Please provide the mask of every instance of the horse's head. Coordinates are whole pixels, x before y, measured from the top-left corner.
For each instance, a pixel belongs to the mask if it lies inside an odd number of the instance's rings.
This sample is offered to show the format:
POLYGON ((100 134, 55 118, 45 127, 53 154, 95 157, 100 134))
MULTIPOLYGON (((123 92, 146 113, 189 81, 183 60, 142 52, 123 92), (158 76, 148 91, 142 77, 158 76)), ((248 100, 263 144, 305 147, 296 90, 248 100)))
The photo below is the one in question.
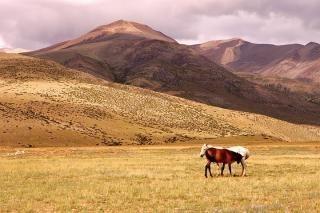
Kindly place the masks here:
POLYGON ((200 153, 200 157, 203 157, 208 149, 212 149, 210 148, 217 149, 225 149, 222 147, 218 146, 214 146, 206 144, 204 144, 201 149, 200 153))
POLYGON ((205 154, 206 150, 208 149, 208 145, 206 144, 204 144, 201 149, 200 154, 201 159, 205 154))

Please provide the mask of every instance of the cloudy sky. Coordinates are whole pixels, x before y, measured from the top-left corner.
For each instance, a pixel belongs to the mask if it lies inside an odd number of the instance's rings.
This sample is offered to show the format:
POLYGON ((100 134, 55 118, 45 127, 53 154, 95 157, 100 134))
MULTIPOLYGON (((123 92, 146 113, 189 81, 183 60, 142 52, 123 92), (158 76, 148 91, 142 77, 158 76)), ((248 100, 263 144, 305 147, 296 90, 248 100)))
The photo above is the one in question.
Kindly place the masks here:
POLYGON ((192 44, 215 39, 224 39, 238 37, 254 42, 282 44, 287 43, 306 43, 310 41, 320 42, 320 20, 319 16, 320 0, 305 0, 301 1, 283 0, 0 0, 0 47, 24 48, 29 50, 40 48, 62 41, 76 37, 99 25, 106 24, 119 19, 141 22, 161 31, 182 43, 192 44))

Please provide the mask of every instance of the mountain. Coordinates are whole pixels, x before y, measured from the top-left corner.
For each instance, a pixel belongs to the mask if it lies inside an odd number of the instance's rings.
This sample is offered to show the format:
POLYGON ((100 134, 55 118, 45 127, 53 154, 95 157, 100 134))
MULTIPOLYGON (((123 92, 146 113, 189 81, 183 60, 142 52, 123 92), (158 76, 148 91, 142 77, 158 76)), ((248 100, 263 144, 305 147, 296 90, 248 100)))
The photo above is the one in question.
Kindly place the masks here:
POLYGON ((228 68, 235 72, 241 72, 255 74, 259 74, 263 76, 274 77, 278 77, 316 82, 320 82, 320 44, 311 42, 306 45, 295 44, 283 45, 261 44, 256 44, 240 39, 232 39, 228 40, 211 41, 201 44, 192 46, 194 49, 211 60, 228 68))
POLYGON ((265 68, 262 72, 262 75, 269 76, 277 76, 292 79, 297 79, 314 82, 320 83, 320 44, 315 43, 311 42, 304 46, 289 53, 286 57, 270 66, 265 68))
POLYGON ((286 93, 282 91, 274 90, 246 80, 233 74, 223 67, 200 55, 198 51, 186 45, 179 44, 169 37, 142 24, 121 20, 97 28, 82 36, 73 40, 67 41, 36 51, 26 54, 31 56, 53 60, 65 66, 85 72, 102 79, 118 83, 136 86, 189 99, 195 101, 215 106, 244 111, 259 113, 297 123, 309 123, 318 124, 320 120, 320 110, 317 104, 306 101, 304 97, 286 93))
POLYGON ((5 53, 20 53, 27 52, 30 51, 25 49, 19 48, 0 48, 0 52, 5 53))
POLYGON ((176 43, 175 40, 165 35, 160 32, 154 30, 148 26, 140 24, 135 22, 131 22, 122 20, 118 20, 110 24, 100 26, 96 28, 82 36, 73 40, 62 42, 47 48, 34 52, 35 54, 39 54, 54 51, 60 50, 73 47, 79 45, 96 43, 106 41, 117 39, 126 40, 132 40, 151 39, 164 41, 176 43))
POLYGON ((261 134, 268 142, 273 137, 288 141, 303 141, 320 140, 320 128, 307 125, 299 125, 256 114, 229 110, 198 103, 188 100, 132 86, 108 82, 77 70, 69 69, 50 60, 40 59, 14 54, 8 54, 0 53, 0 146, 29 147, 58 146, 95 146, 137 144, 152 144, 171 143, 228 136, 239 136, 248 137, 261 134))
POLYGON ((124 55, 131 50, 135 49, 134 45, 142 41, 148 40, 163 41, 172 43, 176 43, 176 41, 169 37, 145 25, 134 22, 120 20, 106 25, 100 26, 76 39, 59 43, 49 47, 36 51, 31 52, 29 55, 53 59, 54 60, 69 67, 78 69, 101 77, 111 81, 121 81, 122 73, 116 73, 117 66, 121 66, 121 63, 126 59, 120 58, 119 53, 124 55), (116 64, 113 63, 114 60, 116 64))

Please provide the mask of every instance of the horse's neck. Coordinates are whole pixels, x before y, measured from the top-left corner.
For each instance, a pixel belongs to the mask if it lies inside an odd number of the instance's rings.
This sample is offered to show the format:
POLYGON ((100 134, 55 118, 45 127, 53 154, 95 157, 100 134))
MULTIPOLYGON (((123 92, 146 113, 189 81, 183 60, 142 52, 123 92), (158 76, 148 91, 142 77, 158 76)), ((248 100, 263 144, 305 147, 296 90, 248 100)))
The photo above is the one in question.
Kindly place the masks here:
POLYGON ((206 150, 205 154, 206 152, 206 155, 207 159, 213 162, 217 161, 216 160, 215 155, 216 149, 212 147, 210 147, 206 150), (213 155, 209 155, 208 151, 211 150, 215 153, 213 155))

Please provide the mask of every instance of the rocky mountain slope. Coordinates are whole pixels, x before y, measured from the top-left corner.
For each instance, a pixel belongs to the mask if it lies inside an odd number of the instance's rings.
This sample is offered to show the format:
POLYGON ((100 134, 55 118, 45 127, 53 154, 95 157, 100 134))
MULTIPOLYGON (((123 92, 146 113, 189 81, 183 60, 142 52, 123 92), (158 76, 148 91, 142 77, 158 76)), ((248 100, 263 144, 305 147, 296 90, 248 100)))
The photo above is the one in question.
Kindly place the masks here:
POLYGON ((242 72, 254 74, 258 74, 269 77, 277 77, 293 79, 316 82, 320 83, 320 44, 312 42, 305 45, 295 44, 283 45, 261 44, 256 44, 240 39, 232 39, 228 40, 211 41, 198 45, 193 45, 194 49, 211 60, 228 68, 236 72, 242 72))
POLYGON ((214 106, 263 114, 293 122, 318 124, 320 120, 320 110, 318 105, 306 101, 303 97, 285 94, 281 91, 271 90, 266 87, 250 82, 233 74, 224 68, 211 61, 188 46, 179 44, 167 36, 144 25, 133 22, 123 21, 118 21, 113 23, 99 27, 92 31, 73 40, 63 42, 44 49, 28 53, 31 56, 53 60, 68 67, 80 70, 108 81, 132 85, 185 98, 214 106))
POLYGON ((320 127, 305 125, 299 125, 256 114, 229 110, 198 103, 192 101, 131 86, 108 82, 95 77, 89 74, 66 68, 54 62, 42 59, 38 59, 14 54, 0 54, 0 146, 11 146, 35 147, 44 146, 92 146, 135 144, 152 144, 181 142, 195 139, 242 135, 263 135, 267 138, 274 137, 289 141, 299 141, 320 140, 320 127))

